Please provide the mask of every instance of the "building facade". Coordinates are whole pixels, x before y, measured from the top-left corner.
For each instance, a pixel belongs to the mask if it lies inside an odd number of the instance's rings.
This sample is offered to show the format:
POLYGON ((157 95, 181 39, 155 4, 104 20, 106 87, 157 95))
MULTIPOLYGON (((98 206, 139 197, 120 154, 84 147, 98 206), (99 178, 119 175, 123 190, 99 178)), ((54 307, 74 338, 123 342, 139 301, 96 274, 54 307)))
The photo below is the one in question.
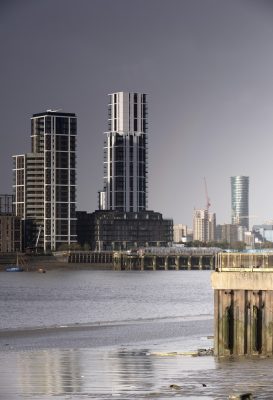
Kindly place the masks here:
POLYGON ((211 242, 215 241, 216 237, 216 214, 214 213, 208 213, 208 241, 211 242))
POLYGON ((226 242, 230 244, 233 244, 237 242, 238 240, 238 225, 232 224, 223 224, 217 226, 218 233, 217 240, 220 242, 226 242))
MULTIPOLYGON (((84 217, 91 218, 91 235, 89 230, 85 228, 85 232, 89 235, 90 239, 89 243, 92 250, 101 251, 110 251, 135 249, 139 247, 156 246, 166 246, 172 242, 173 238, 173 220, 163 219, 162 214, 154 211, 130 212, 126 213, 117 211, 110 211, 99 210, 84 217)), ((79 233, 82 238, 81 233, 85 225, 81 224, 79 228, 79 233)), ((88 243, 88 240, 82 239, 83 242, 88 243)), ((81 221, 83 216, 81 215, 81 221)))
POLYGON ((11 253, 20 252, 22 249, 22 228, 21 219, 15 216, 14 209, 14 196, 7 194, 0 194, 0 253, 11 253))
POLYGON ((206 242, 208 239, 208 210, 204 209, 199 209, 201 210, 194 210, 193 223, 193 240, 195 241, 199 241, 206 242))
POLYGON ((252 229, 252 231, 254 234, 257 241, 258 242, 262 243, 267 241, 268 242, 273 242, 273 225, 271 224, 264 224, 262 225, 254 225, 252 229))
POLYGON ((26 221, 26 225, 33 225, 32 237, 28 245, 41 248, 45 251, 55 250, 63 244, 70 244, 76 242, 76 147, 77 121, 75 113, 62 113, 49 110, 44 113, 34 114, 31 120, 31 153, 13 156, 14 166, 13 170, 14 174, 15 210, 16 215, 26 221))
POLYGON ((173 241, 176 243, 187 242, 189 231, 188 226, 183 224, 177 224, 173 226, 173 241))
POLYGON ((0 213, 1 215, 4 214, 14 215, 14 196, 11 194, 0 194, 0 213))
POLYGON ((109 95, 108 114, 108 130, 105 134, 104 147, 104 188, 102 192, 99 192, 99 209, 104 210, 113 210, 129 212, 135 212, 144 211, 147 206, 147 197, 146 193, 147 183, 147 132, 148 128, 147 115, 147 94, 128 92, 118 92, 109 95))
POLYGON ((248 232, 249 229, 249 176, 232 176, 231 179, 231 223, 245 227, 248 232))
POLYGON ((216 217, 215 213, 209 213, 207 209, 198 209, 194 210, 193 223, 193 240, 195 241, 208 242, 213 241, 215 240, 216 230, 216 217))

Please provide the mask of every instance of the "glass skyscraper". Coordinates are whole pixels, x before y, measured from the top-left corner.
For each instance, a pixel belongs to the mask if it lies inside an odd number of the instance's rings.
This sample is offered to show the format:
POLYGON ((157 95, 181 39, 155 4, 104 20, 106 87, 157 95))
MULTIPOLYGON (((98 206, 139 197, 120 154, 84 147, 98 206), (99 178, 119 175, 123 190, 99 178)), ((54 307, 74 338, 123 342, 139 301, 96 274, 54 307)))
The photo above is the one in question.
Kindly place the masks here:
POLYGON ((231 179, 231 214, 232 224, 243 226, 248 230, 249 230, 249 176, 232 176, 231 179))

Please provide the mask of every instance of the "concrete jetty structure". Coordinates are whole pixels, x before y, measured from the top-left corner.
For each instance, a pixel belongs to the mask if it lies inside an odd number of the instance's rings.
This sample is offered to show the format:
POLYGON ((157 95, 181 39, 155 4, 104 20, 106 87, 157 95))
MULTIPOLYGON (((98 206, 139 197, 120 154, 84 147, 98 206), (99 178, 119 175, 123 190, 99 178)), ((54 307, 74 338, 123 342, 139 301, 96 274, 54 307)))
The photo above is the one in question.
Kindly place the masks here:
POLYGON ((137 250, 119 251, 64 251, 54 252, 54 255, 59 262, 86 264, 103 264, 111 265, 113 269, 118 271, 123 270, 140 270, 138 271, 150 270, 214 270, 215 266, 215 259, 216 255, 221 250, 218 248, 202 248, 170 247, 144 247, 137 250))
POLYGON ((219 253, 216 258, 215 272, 213 272, 211 278, 214 291, 214 310, 215 328, 214 337, 215 342, 214 347, 215 356, 272 356, 273 354, 273 252, 265 251, 245 252, 247 253, 219 253))
POLYGON ((163 247, 145 247, 136 251, 118 252, 114 252, 113 258, 114 270, 139 270, 141 271, 148 270, 213 270, 215 266, 215 255, 221 250, 217 248, 207 248, 163 247))

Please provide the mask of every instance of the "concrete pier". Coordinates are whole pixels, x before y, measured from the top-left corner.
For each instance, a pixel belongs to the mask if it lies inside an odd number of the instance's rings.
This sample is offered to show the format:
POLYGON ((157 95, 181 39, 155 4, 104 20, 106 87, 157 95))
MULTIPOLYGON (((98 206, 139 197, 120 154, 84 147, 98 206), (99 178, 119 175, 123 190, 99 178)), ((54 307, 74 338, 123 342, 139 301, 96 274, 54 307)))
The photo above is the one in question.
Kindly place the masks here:
POLYGON ((175 270, 213 270, 215 266, 215 257, 219 250, 220 249, 206 248, 159 248, 153 247, 155 248, 144 248, 137 251, 119 251, 114 253, 113 258, 114 269, 117 270, 175 270))
POLYGON ((228 356, 232 355, 239 356, 245 355, 252 356, 273 356, 273 253, 260 253, 222 253, 218 254, 216 262, 216 271, 211 274, 212 286, 214 290, 215 343, 214 348, 215 355, 220 356, 228 356))

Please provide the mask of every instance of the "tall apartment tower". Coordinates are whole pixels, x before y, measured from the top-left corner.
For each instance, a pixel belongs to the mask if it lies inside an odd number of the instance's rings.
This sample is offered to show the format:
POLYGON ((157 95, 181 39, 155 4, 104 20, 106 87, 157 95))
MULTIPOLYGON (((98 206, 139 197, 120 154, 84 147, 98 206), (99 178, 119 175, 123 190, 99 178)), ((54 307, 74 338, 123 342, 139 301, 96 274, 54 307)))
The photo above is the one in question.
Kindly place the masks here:
POLYGON ((232 224, 243 226, 248 230, 249 230, 249 176, 232 176, 231 179, 231 214, 232 224))
POLYGON ((102 210, 112 210, 128 212, 134 212, 145 211, 147 204, 147 195, 146 191, 147 185, 147 94, 128 92, 118 92, 109 95, 108 114, 108 130, 106 133, 104 144, 104 190, 99 193, 99 208, 102 210))
POLYGON ((23 219, 32 223, 35 229, 33 246, 43 247, 44 251, 55 250, 62 244, 70 244, 76 241, 76 147, 77 121, 75 113, 65 113, 49 110, 43 113, 34 114, 31 119, 31 153, 13 156, 14 168, 15 213, 23 219))

